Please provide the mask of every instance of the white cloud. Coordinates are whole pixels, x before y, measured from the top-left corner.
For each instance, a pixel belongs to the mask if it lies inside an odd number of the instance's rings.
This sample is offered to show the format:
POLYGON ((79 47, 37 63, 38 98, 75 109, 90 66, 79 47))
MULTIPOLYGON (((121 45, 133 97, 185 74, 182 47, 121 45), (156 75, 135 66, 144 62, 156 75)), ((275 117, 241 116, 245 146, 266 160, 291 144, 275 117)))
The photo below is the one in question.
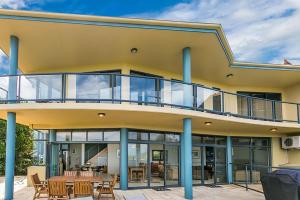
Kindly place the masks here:
POLYGON ((0 8, 7 8, 14 9, 18 9, 26 7, 28 2, 30 1, 27 0, 0 0, 0 8))
POLYGON ((161 19, 166 20, 219 23, 222 24, 229 42, 237 60, 259 62, 282 63, 284 58, 288 59, 294 64, 300 64, 300 28, 299 24, 300 20, 300 0, 258 0, 260 1, 246 0, 241 1, 233 0, 193 0, 192 2, 186 3, 180 3, 168 8, 160 13, 144 13, 135 15, 132 17, 161 19))

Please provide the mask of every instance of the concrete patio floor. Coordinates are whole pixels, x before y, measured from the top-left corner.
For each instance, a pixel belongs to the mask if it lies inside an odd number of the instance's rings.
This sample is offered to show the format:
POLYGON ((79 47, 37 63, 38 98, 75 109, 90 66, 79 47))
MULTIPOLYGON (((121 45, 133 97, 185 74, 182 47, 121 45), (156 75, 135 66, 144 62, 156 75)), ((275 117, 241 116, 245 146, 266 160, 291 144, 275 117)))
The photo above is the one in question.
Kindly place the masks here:
MULTIPOLYGON (((211 188, 203 186, 197 186, 193 187, 194 199, 205 200, 265 200, 264 195, 253 191, 247 191, 243 188, 233 185, 226 185, 216 188, 211 188)), ((128 191, 115 190, 116 199, 123 199, 124 195, 127 196, 132 196, 139 195, 143 194, 147 199, 152 200, 178 200, 183 199, 183 188, 170 188, 170 191, 155 191, 151 189, 128 190, 128 191)), ((34 189, 31 187, 25 187, 14 194, 15 200, 32 200, 34 189)), ((107 197, 108 198, 100 198, 103 199, 112 199, 107 197)))

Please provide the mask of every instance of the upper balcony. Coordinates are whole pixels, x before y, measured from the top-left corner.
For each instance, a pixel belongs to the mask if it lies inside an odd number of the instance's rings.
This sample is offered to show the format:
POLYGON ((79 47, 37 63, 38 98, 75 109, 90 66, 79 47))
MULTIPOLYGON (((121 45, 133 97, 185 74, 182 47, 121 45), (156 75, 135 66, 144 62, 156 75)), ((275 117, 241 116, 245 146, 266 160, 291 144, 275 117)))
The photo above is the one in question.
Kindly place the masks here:
POLYGON ((126 104, 132 104, 148 106, 175 108, 211 113, 213 114, 233 117, 276 122, 285 122, 300 123, 299 114, 299 104, 295 103, 263 99, 228 92, 206 87, 198 84, 188 84, 181 81, 169 80, 160 78, 139 76, 115 74, 91 73, 62 73, 58 74, 45 74, 6 76, 0 76, 0 104, 8 104, 51 103, 91 103, 126 104), (17 99, 8 99, 9 81, 13 81, 17 83, 17 99))

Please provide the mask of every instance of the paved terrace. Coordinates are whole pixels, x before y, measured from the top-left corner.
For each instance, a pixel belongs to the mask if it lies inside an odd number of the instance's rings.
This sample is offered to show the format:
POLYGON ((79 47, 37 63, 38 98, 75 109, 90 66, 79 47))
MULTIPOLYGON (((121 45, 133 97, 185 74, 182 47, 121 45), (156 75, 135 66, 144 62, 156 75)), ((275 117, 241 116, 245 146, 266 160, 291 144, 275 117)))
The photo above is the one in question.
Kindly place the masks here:
MULTIPOLYGON (((202 186, 197 186, 193 187, 194 199, 209 200, 265 200, 263 194, 252 191, 251 190, 247 191, 243 188, 233 185, 225 185, 217 188, 213 188, 202 186)), ((119 190, 115 190, 116 199, 124 199, 124 196, 138 196, 142 194, 149 200, 179 200, 184 199, 183 196, 184 193, 183 188, 176 187, 178 188, 172 188, 168 191, 157 191, 150 189, 140 189, 124 191, 119 190)), ((14 194, 15 200, 32 200, 33 195, 35 190, 31 187, 26 187, 27 181, 25 177, 15 177, 15 192, 14 194)), ((4 198, 2 194, 4 194, 4 181, 2 177, 0 177, 0 199, 4 198)), ((107 195, 107 198, 100 198, 106 200, 111 200, 107 195)))

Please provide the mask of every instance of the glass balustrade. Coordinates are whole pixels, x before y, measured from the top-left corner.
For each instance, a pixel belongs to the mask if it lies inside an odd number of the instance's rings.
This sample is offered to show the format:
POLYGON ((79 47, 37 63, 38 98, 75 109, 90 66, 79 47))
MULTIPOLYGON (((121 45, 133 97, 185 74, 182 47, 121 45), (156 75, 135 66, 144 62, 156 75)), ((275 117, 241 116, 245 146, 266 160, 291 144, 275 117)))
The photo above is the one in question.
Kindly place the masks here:
POLYGON ((17 99, 10 99, 10 101, 16 101, 21 103, 34 102, 43 103, 52 102, 105 103, 126 103, 142 105, 171 107, 175 107, 207 112, 218 114, 252 119, 282 122, 299 122, 299 104, 264 99, 221 91, 216 89, 194 84, 189 84, 174 80, 166 80, 161 78, 113 74, 87 73, 83 74, 67 73, 65 74, 20 75, 18 76, 0 76, 0 103, 8 103, 9 97, 8 95, 9 87, 16 87, 17 94, 10 97, 17 96, 17 99))

